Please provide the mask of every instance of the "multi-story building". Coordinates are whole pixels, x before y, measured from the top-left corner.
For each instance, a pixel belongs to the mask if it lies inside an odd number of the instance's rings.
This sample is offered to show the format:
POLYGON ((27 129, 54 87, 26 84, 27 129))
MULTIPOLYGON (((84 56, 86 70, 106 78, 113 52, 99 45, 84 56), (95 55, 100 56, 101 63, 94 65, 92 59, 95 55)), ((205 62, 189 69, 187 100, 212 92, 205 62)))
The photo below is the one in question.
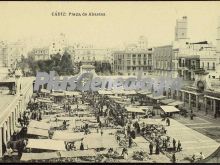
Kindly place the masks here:
POLYGON ((49 60, 50 59, 49 48, 47 47, 43 48, 34 48, 30 54, 34 59, 35 61, 42 60, 49 60))
POLYGON ((63 55, 63 53, 64 53, 67 46, 67 40, 65 34, 61 33, 61 34, 55 37, 49 47, 49 54, 52 55, 59 53, 59 54, 63 55))
POLYGON ((175 33, 175 41, 183 41, 188 40, 187 33, 188 28, 188 24, 187 17, 185 16, 183 16, 182 19, 178 19, 176 20, 175 33))
POLYGON ((173 46, 171 45, 168 45, 164 46, 154 47, 153 55, 154 73, 155 75, 162 76, 167 76, 169 74, 173 75, 176 67, 175 64, 174 60, 174 55, 173 46))
POLYGON ((110 63, 111 59, 110 57, 111 53, 111 50, 109 49, 95 48, 91 45, 79 44, 75 44, 74 46, 70 46, 66 49, 68 53, 70 53, 74 62, 74 63, 79 64, 77 63, 85 64, 89 64, 94 65, 95 61, 96 62, 110 63))
POLYGON ((216 42, 217 40, 216 45, 216 53, 218 58, 218 62, 220 65, 220 17, 218 17, 218 22, 217 33, 217 37, 216 42))
POLYGON ((179 49, 179 65, 178 72, 181 77, 186 80, 194 80, 195 75, 195 71, 199 69, 202 69, 208 72, 210 72, 215 71, 217 63, 217 59, 215 48, 212 44, 207 42, 208 41, 203 41, 201 42, 191 43, 187 43, 184 45, 186 46, 179 49))
POLYGON ((129 50, 121 51, 116 51, 113 53, 114 59, 114 65, 113 69, 114 73, 116 73, 124 75, 135 75, 135 76, 141 73, 143 75, 148 75, 148 73, 152 71, 152 59, 153 61, 152 53, 152 49, 150 49, 143 51, 144 50, 134 51, 127 51, 129 50))
POLYGON ((0 44, 0 67, 16 68, 17 61, 18 62, 20 62, 23 55, 25 57, 27 53, 25 45, 21 42, 20 41, 16 42, 12 42, 8 43, 3 41, 0 44))

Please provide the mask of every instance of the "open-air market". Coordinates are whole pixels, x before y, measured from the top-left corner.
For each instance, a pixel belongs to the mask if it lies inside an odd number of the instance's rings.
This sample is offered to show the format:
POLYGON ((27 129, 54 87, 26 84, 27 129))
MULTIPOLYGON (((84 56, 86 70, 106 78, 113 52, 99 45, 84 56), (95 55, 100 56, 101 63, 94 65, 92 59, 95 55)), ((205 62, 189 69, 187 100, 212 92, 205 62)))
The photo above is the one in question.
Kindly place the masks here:
POLYGON ((9 2, 1 1, 0 6, 0 20, 1 24, 0 33, 0 163, 41 163, 156 163, 220 163, 220 12, 219 8, 220 2, 146 2, 92 2, 38 2, 34 3, 26 2, 9 2))

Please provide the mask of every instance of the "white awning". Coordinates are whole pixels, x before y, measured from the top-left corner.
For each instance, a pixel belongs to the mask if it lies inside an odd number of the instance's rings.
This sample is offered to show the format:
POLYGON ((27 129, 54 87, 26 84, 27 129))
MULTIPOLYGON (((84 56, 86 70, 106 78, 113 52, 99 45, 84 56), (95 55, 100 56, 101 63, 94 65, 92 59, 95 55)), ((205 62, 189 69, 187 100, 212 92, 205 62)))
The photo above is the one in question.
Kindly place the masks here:
POLYGON ((56 97, 64 97, 66 95, 63 93, 52 93, 49 95, 56 97))
POLYGON ((55 131, 53 135, 53 139, 56 140, 71 141, 79 141, 84 138, 87 136, 83 133, 85 132, 79 132, 75 133, 71 132, 55 131))
POLYGON ((140 107, 125 107, 128 112, 132 112, 141 113, 145 113, 145 111, 140 107))
POLYGON ((53 103, 53 101, 46 99, 37 99, 38 102, 49 103, 53 103))
POLYGON ((185 103, 181 101, 176 101, 171 103, 170 103, 167 105, 174 106, 181 105, 185 103))
POLYGON ((64 91, 65 95, 71 96, 75 95, 73 96, 79 96, 80 94, 80 92, 72 91, 65 91, 65 93, 64 91))
POLYGON ((160 106, 163 110, 165 113, 179 112, 180 110, 173 106, 160 106))
POLYGON ((148 95, 152 93, 153 92, 147 91, 138 91, 138 93, 144 95, 148 95))
POLYGON ((166 98, 166 96, 161 96, 163 95, 159 96, 155 96, 152 94, 148 95, 145 95, 148 97, 155 100, 158 100, 166 98))
POLYGON ((60 153, 61 157, 95 157, 96 155, 96 154, 95 150, 91 149, 89 150, 84 150, 70 151, 61 151, 60 153))
POLYGON ((114 99, 122 99, 122 97, 114 96, 109 96, 109 98, 114 99))
POLYGON ((48 131, 47 130, 35 128, 29 127, 27 131, 27 134, 32 135, 37 135, 41 136, 48 137, 48 131))
POLYGON ((124 94, 127 95, 133 95, 138 93, 134 90, 124 90, 124 94))
POLYGON ((31 120, 28 126, 28 128, 32 127, 33 128, 37 128, 47 130, 51 129, 50 128, 50 124, 48 123, 43 122, 39 121, 31 120))
POLYGON ((162 102, 160 103, 166 104, 166 105, 170 103, 175 102, 175 100, 171 99, 164 99, 159 101, 162 102))
POLYGON ((42 149, 53 150, 57 150, 57 151, 61 150, 61 151, 63 150, 64 151, 66 150, 64 141, 59 140, 45 139, 28 139, 28 143, 26 147, 29 148, 42 149))
POLYGON ((39 92, 46 93, 50 93, 50 91, 46 89, 41 89, 41 91, 39 92))
POLYGON ((20 160, 22 161, 37 160, 44 160, 48 159, 59 158, 59 156, 57 152, 44 152, 42 153, 22 153, 22 156, 20 160))
MULTIPOLYGON (((93 133, 87 135, 83 141, 84 145, 84 146, 88 146, 89 149, 102 148, 117 148, 119 147, 118 143, 117 143, 114 135, 107 135, 106 137, 107 131, 108 130, 103 130, 104 132, 103 136, 100 135, 100 133, 98 137, 96 133, 91 134, 93 133)), ((109 134, 109 131, 108 132, 109 134)))
POLYGON ((112 95, 113 94, 112 91, 104 90, 99 90, 98 93, 102 95, 112 95))

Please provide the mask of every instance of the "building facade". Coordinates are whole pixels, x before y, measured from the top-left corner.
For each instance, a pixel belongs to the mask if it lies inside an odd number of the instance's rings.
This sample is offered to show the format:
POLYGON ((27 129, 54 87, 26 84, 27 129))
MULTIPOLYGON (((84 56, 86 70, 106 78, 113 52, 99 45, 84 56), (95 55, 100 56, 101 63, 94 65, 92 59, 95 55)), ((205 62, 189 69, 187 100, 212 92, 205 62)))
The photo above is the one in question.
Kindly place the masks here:
POLYGON ((27 54, 26 48, 24 44, 21 42, 20 41, 16 42, 12 42, 8 43, 8 42, 3 41, 1 42, 0 43, 0 67, 15 68, 16 68, 17 61, 18 62, 20 62, 22 57, 25 57, 27 54))
POLYGON ((215 48, 212 44, 207 42, 208 41, 201 41, 203 42, 190 43, 186 43, 185 46, 180 48, 178 53, 179 65, 178 72, 181 77, 183 77, 184 80, 194 80, 195 76, 195 75, 194 71, 198 69, 202 69, 206 71, 211 72, 215 71, 216 67, 216 66, 218 63, 218 59, 216 53, 215 48))
POLYGON ((45 47, 47 48, 35 48, 31 51, 30 55, 33 57, 35 61, 42 60, 49 60, 50 59, 49 48, 45 47))
POLYGON ((153 61, 152 63, 153 58, 152 49, 148 49, 147 51, 117 51, 113 53, 114 61, 114 63, 113 72, 117 74, 126 75, 133 75, 135 76, 141 73, 143 75, 147 75, 152 71, 153 65, 153 61))

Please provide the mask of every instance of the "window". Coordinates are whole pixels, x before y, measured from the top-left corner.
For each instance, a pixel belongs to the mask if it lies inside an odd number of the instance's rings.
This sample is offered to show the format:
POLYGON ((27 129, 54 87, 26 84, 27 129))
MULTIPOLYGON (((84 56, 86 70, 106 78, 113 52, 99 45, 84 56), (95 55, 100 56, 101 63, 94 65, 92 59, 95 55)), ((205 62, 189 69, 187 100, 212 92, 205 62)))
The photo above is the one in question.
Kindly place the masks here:
POLYGON ((133 61, 133 65, 137 64, 136 63, 134 59, 133 61))
POLYGON ((133 54, 132 57, 135 58, 136 56, 136 54, 133 54))
POLYGON ((209 61, 207 64, 207 68, 209 69, 209 61))
POLYGON ((138 54, 138 57, 141 57, 141 54, 138 54))

